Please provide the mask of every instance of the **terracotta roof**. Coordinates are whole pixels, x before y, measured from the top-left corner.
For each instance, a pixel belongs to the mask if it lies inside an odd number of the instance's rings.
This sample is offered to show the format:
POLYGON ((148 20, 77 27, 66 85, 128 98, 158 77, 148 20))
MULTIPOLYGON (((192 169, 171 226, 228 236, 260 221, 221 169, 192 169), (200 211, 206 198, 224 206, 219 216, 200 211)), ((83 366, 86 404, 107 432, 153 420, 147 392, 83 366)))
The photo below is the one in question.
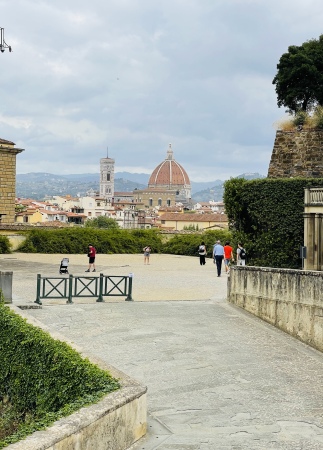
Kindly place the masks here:
POLYGON ((54 220, 55 221, 51 221, 43 222, 42 221, 41 226, 50 227, 69 227, 69 225, 63 222, 54 220))
POLYGON ((88 217, 84 214, 78 213, 73 213, 69 212, 65 215, 67 215, 67 217, 88 217))
POLYGON ((42 209, 38 210, 42 213, 49 215, 67 215, 67 212, 65 211, 56 211, 58 210, 53 211, 49 210, 42 209))
POLYGON ((160 207, 158 210, 159 214, 161 212, 182 212, 183 210, 183 208, 178 206, 173 206, 171 207, 160 207))

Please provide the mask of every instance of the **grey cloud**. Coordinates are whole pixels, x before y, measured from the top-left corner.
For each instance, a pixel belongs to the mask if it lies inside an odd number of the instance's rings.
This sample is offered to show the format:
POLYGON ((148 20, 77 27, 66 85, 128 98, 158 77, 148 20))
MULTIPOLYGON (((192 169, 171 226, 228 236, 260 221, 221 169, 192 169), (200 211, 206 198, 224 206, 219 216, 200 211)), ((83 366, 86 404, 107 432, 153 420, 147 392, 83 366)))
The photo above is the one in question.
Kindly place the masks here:
POLYGON ((211 179, 215 173, 234 175, 249 171, 267 173, 274 137, 273 123, 284 113, 277 108, 274 88, 271 84, 279 58, 291 44, 299 44, 321 34, 322 10, 320 0, 309 0, 306 5, 290 0, 265 2, 261 0, 184 0, 165 0, 159 3, 148 0, 105 0, 80 1, 16 0, 14 9, 10 0, 0 0, 2 14, 0 26, 5 27, 6 39, 13 46, 14 52, 1 54, 0 59, 6 69, 0 85, 0 137, 12 140, 27 150, 17 158, 19 173, 27 170, 72 173, 98 169, 99 160, 108 145, 119 167, 139 167, 153 169, 165 156, 168 143, 172 141, 176 159, 196 176, 202 172, 211 179))

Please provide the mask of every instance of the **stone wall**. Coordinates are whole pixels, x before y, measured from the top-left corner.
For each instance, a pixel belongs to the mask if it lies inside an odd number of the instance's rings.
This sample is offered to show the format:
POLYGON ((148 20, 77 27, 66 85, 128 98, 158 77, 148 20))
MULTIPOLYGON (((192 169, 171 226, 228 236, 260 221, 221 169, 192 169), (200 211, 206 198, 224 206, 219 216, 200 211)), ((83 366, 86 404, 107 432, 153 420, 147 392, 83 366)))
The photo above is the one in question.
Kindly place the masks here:
POLYGON ((268 178, 287 178, 294 177, 323 178, 323 131, 313 130, 307 130, 305 131, 277 131, 273 150, 269 167, 268 174, 268 178))
POLYGON ((323 272, 253 267, 232 267, 228 284, 228 301, 240 307, 317 349, 323 351, 323 272))

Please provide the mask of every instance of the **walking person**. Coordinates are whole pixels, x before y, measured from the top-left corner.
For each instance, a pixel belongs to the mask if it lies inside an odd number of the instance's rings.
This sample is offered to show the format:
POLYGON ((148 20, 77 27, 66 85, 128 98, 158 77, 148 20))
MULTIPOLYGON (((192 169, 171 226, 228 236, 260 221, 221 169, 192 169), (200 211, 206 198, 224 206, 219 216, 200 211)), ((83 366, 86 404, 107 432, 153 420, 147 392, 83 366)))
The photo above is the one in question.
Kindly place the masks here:
POLYGON ((224 257, 225 271, 228 275, 230 272, 230 262, 235 260, 234 259, 233 253, 233 249, 230 245, 230 243, 231 242, 227 241, 224 246, 224 257))
POLYGON ((214 246, 213 251, 213 257, 214 261, 216 264, 217 272, 217 276, 220 277, 221 275, 222 263, 224 256, 224 248, 221 244, 220 240, 218 240, 214 246))
POLYGON ((96 251, 95 247, 91 244, 89 244, 88 248, 89 266, 87 270, 84 272, 90 272, 91 270, 91 266, 93 266, 93 268, 92 272, 96 272, 95 263, 96 251))
POLYGON ((149 264, 151 250, 150 246, 147 246, 143 248, 144 254, 144 264, 148 264, 149 266, 150 262, 149 264))
POLYGON ((244 266, 245 266, 246 262, 246 252, 244 248, 242 243, 238 243, 237 254, 237 265, 244 266))
POLYGON ((202 243, 199 245, 198 254, 199 252, 200 261, 200 265, 205 265, 206 262, 205 257, 207 254, 207 252, 206 247, 204 242, 200 242, 202 243))

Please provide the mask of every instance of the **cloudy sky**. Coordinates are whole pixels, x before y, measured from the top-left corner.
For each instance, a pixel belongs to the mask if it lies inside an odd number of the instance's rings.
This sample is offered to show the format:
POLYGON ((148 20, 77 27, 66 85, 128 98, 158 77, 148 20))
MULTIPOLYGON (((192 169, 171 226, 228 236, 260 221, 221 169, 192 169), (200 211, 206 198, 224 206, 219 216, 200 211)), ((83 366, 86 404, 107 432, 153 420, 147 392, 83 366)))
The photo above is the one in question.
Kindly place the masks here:
POLYGON ((275 90, 272 82, 280 56, 292 45, 298 45, 323 33, 323 5, 321 0, 107 0, 0 0, 0 27, 5 28, 5 41, 13 47, 13 52, 0 53, 1 80, 0 85, 0 137, 14 142, 26 151, 17 157, 17 172, 86 173, 99 171, 99 159, 106 156, 108 146, 109 156, 116 159, 116 171, 149 172, 166 157, 168 143, 172 143, 175 159, 184 166, 193 181, 224 179, 246 172, 267 173, 275 135, 274 123, 284 116, 284 110, 277 107, 275 90))

